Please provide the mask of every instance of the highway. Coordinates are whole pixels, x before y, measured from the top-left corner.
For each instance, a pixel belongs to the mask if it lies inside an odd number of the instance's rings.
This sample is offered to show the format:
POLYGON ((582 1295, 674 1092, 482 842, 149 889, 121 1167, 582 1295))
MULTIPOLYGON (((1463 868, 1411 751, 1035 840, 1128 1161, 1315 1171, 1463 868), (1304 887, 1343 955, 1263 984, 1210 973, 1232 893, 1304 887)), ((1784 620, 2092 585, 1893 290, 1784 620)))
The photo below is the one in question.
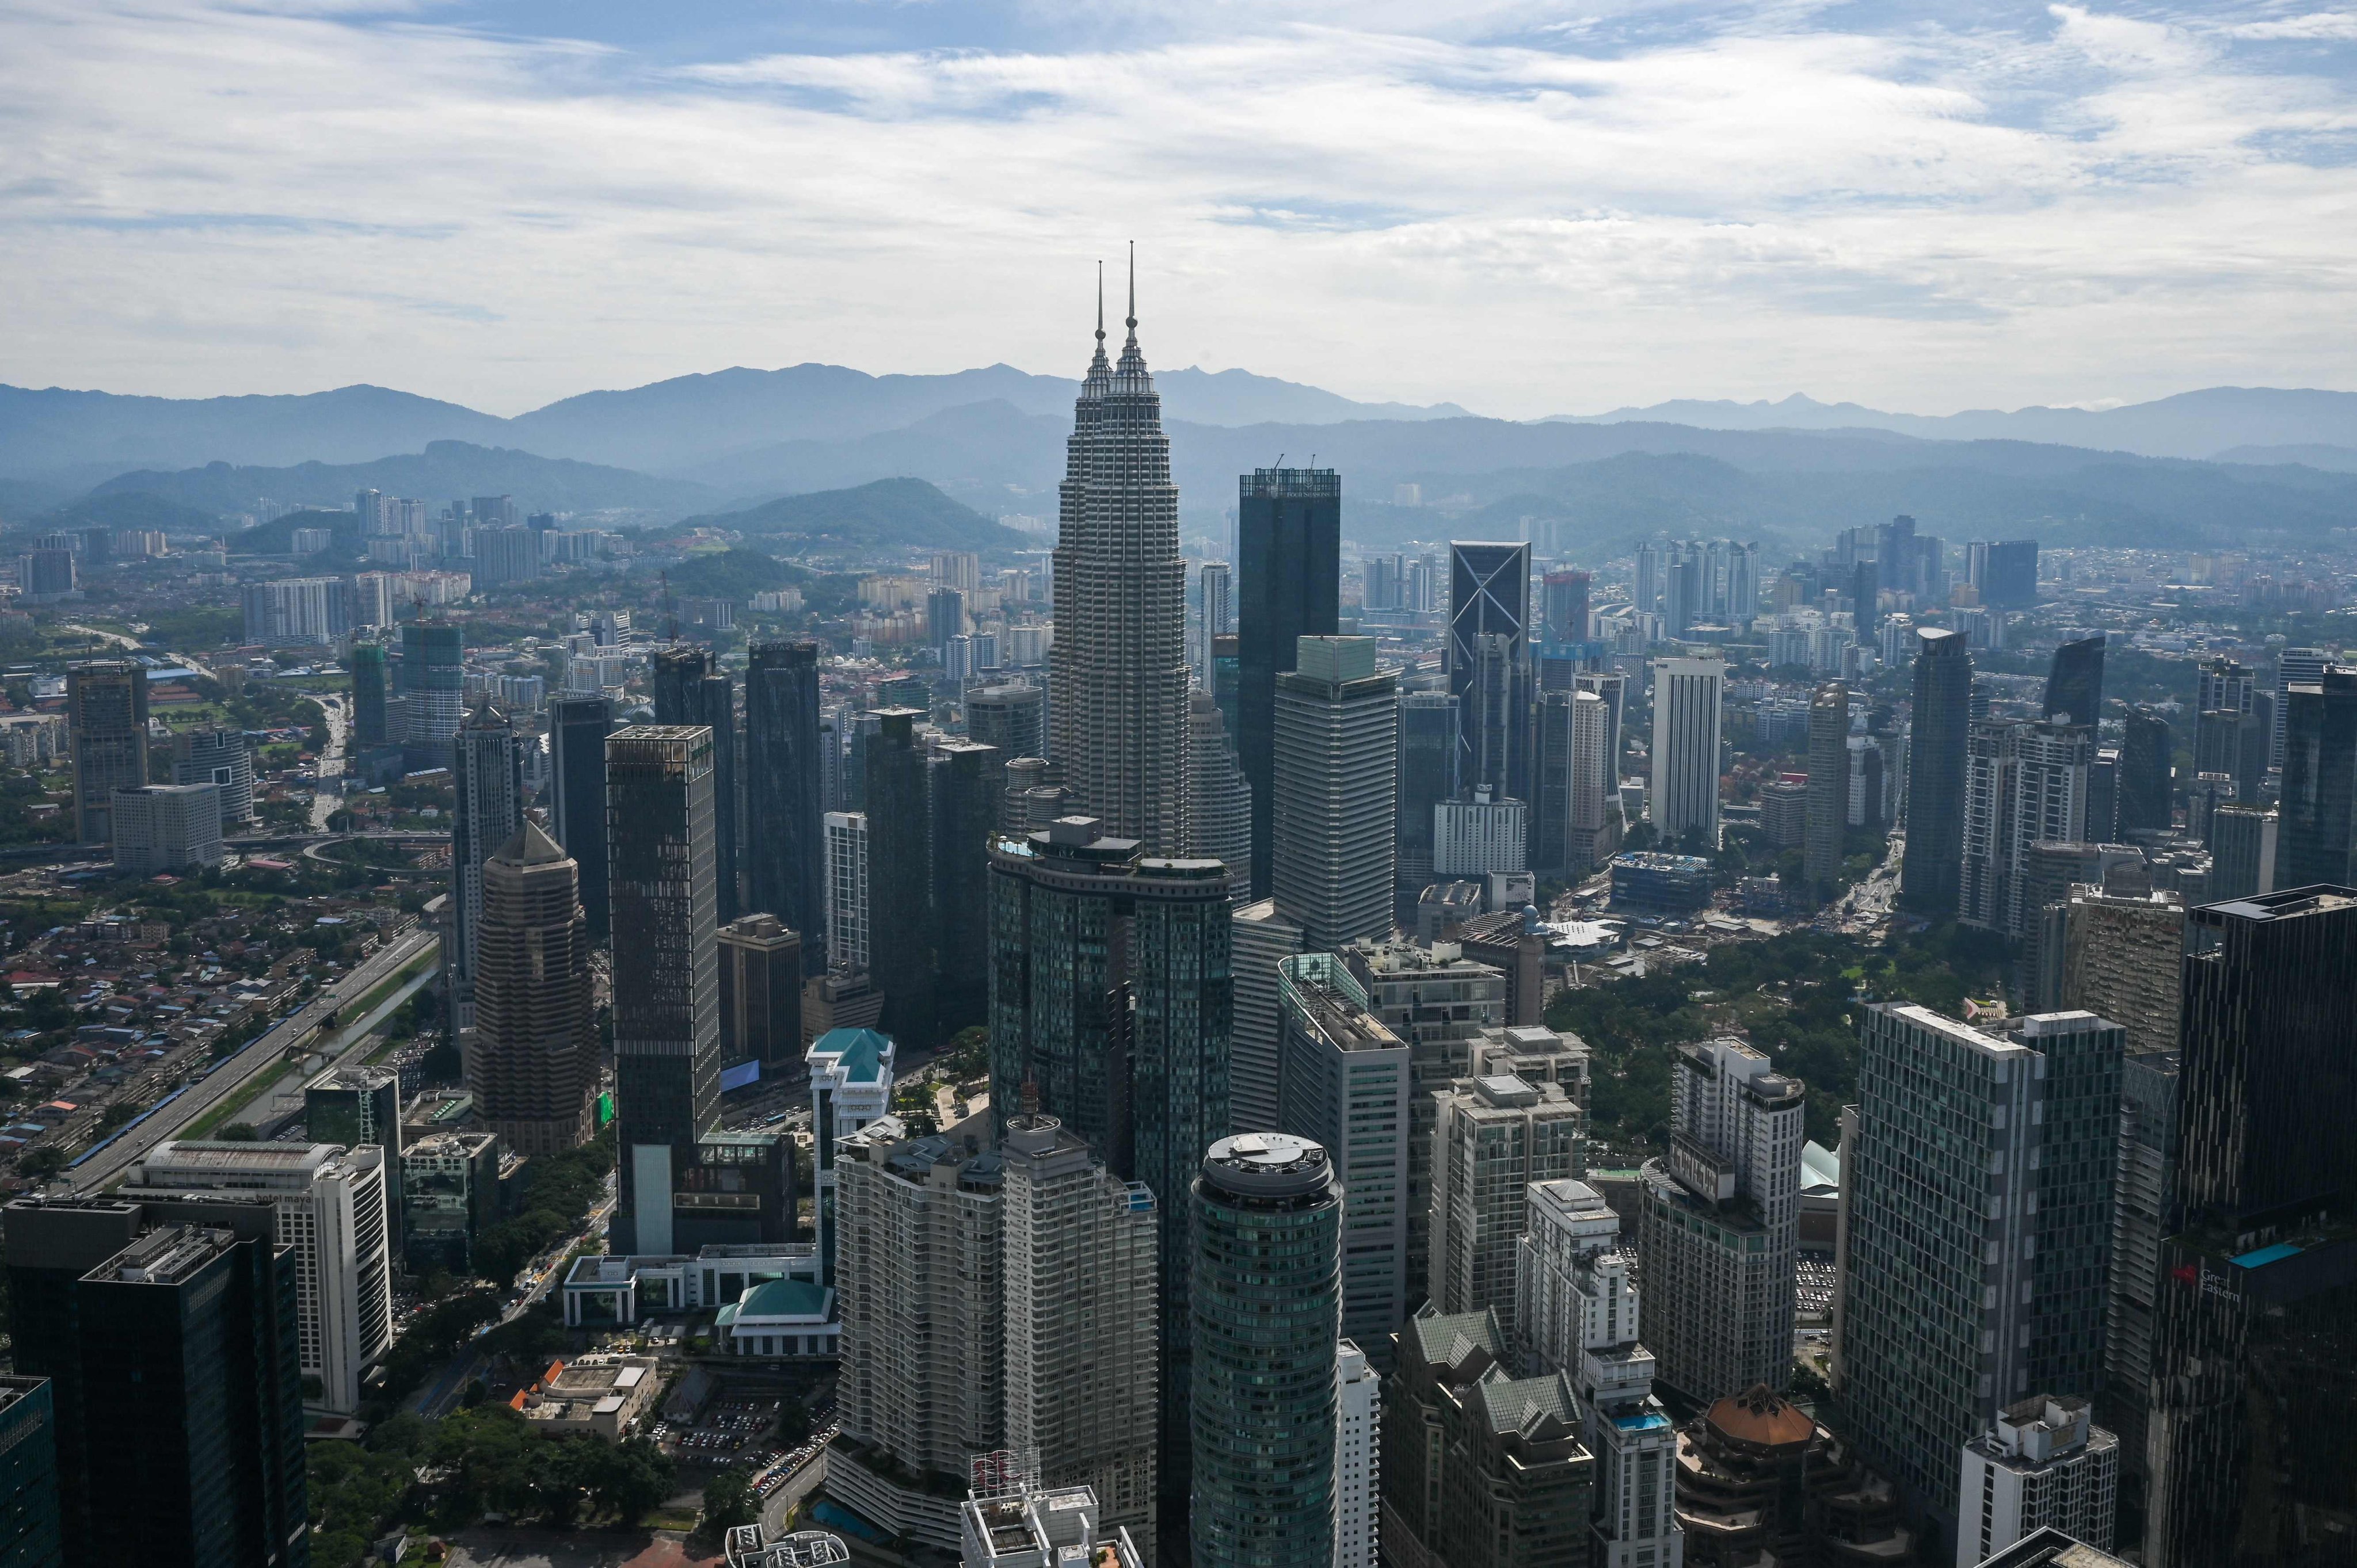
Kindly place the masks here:
POLYGON ((100 1192, 153 1147, 180 1134, 181 1131, 263 1075, 284 1068, 287 1047, 307 1039, 331 1010, 349 1006, 421 954, 433 949, 439 939, 430 932, 412 930, 320 992, 218 1068, 210 1075, 121 1133, 102 1150, 67 1172, 46 1190, 52 1195, 100 1192))

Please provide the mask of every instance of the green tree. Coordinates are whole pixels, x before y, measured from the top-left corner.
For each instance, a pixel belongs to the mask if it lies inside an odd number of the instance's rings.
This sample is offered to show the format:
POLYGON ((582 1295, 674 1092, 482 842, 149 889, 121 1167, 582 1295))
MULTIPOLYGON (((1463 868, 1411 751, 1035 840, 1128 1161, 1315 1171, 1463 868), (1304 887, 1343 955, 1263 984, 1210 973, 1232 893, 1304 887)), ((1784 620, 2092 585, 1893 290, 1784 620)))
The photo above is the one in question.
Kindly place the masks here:
POLYGON ((732 1527, 755 1522, 759 1517, 759 1500, 750 1476, 742 1469, 731 1467, 716 1475, 705 1484, 700 1528, 713 1537, 732 1527))

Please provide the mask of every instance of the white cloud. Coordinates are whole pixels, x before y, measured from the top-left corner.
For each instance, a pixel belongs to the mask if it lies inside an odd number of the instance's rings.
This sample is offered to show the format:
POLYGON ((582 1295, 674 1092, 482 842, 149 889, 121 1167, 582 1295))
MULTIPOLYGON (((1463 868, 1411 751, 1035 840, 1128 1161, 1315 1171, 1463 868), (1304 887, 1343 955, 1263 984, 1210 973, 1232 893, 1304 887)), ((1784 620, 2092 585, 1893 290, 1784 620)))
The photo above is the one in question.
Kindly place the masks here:
POLYGON ((1351 392, 1530 414, 1677 396, 1816 394, 1921 408, 2142 395, 2216 381, 2338 384, 2357 358, 2348 81, 2252 65, 2213 32, 2062 5, 2033 31, 1959 31, 1902 19, 1877 33, 1821 30, 1803 10, 1745 9, 1714 18, 1533 5, 1491 8, 1473 27, 1405 0, 1372 21, 1338 3, 1165 24, 1140 44, 984 49, 781 53, 665 66, 612 43, 495 36, 433 7, 358 20, 338 0, 262 7, 24 0, 0 16, 0 279, 23 309, 0 356, 0 380, 193 394, 377 381, 509 412, 573 392, 733 364, 826 360, 872 370, 942 370, 998 360, 1070 373, 1082 361, 1091 263, 1140 240, 1146 348, 1157 364, 1240 365, 1351 392))
POLYGON ((2357 40, 2357 12, 2315 12, 2297 16, 2237 24, 2224 29, 2233 38, 2258 40, 2306 40, 2327 41, 2357 40))

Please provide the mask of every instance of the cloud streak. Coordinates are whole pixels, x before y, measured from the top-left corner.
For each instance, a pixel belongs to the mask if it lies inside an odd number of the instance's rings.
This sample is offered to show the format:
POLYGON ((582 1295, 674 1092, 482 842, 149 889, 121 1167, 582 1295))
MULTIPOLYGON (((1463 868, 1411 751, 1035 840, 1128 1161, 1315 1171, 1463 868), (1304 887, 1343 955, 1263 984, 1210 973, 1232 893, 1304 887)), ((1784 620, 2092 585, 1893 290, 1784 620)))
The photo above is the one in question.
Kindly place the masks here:
POLYGON ((944 370, 996 360, 1071 372, 1083 357, 1092 262, 1137 238, 1155 362, 1244 366, 1351 392, 1531 415, 1682 395, 1774 396, 1797 389, 1916 409, 2144 396, 2217 381, 2345 385, 2357 334, 2353 91, 2335 13, 2213 13, 2191 21, 2066 5, 1971 27, 1903 15, 1828 29, 1809 7, 1498 7, 1467 17, 1416 5, 1135 12, 1130 27, 1034 6, 1015 14, 1006 47, 927 48, 928 6, 869 8, 906 35, 862 48, 748 47, 682 62, 600 38, 551 37, 450 7, 19 1, 0 21, 0 278, 26 308, 0 357, 0 380, 193 395, 377 381, 509 413, 573 392, 737 364, 826 360, 872 370, 944 370))

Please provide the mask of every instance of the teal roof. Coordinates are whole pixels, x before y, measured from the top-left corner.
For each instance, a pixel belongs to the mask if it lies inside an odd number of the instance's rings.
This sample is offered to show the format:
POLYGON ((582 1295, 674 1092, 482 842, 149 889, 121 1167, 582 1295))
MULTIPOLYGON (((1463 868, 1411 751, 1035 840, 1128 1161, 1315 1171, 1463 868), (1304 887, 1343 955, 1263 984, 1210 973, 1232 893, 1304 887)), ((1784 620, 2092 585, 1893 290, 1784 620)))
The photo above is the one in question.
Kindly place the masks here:
POLYGON ((812 1058, 830 1058, 850 1083, 879 1083, 883 1078, 882 1058, 894 1047, 890 1037, 871 1028, 838 1028, 828 1031, 813 1045, 809 1053, 812 1058))
POLYGON ((770 1280, 749 1290, 737 1304, 735 1316, 738 1319, 748 1317, 789 1317, 819 1318, 825 1315, 829 1293, 826 1288, 810 1282, 794 1279, 770 1280))

